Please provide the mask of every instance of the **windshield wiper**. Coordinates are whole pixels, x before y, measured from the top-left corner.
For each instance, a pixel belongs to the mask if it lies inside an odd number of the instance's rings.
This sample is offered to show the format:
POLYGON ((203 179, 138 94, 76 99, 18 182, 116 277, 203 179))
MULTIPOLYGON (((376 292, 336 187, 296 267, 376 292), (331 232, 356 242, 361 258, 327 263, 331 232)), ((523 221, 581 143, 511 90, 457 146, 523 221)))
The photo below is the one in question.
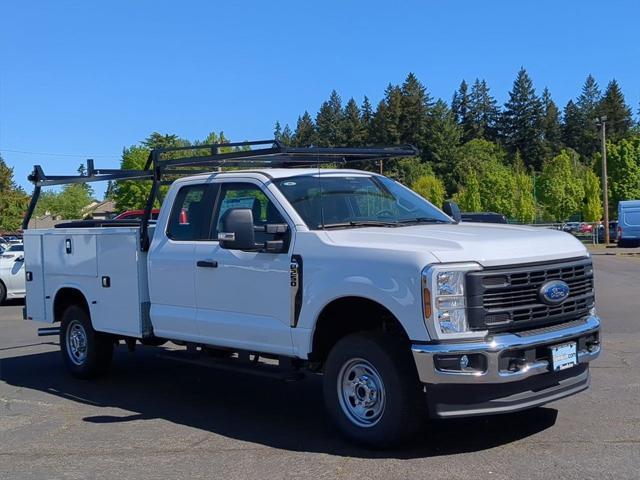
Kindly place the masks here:
POLYGON ((339 228, 358 227, 390 227, 397 226, 398 222, 389 222, 370 220, 363 220, 361 221, 353 221, 337 223, 327 224, 321 224, 317 227, 321 229, 339 228))
POLYGON ((398 221, 397 224, 402 224, 406 225, 408 224, 431 223, 451 223, 445 220, 428 217, 419 217, 417 218, 401 220, 398 221))

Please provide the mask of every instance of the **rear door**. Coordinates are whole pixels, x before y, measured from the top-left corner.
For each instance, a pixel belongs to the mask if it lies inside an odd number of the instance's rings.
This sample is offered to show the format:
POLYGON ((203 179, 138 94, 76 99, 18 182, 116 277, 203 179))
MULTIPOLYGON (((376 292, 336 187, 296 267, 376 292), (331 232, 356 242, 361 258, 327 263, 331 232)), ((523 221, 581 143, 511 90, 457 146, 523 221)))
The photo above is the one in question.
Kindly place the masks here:
MULTIPOLYGON (((293 349, 291 340, 292 292, 290 277, 291 262, 289 253, 271 253, 222 249, 216 239, 220 228, 220 219, 228 208, 252 208, 254 215, 254 225, 270 223, 289 223, 289 230, 285 242, 290 250, 293 243, 292 222, 285 220, 284 212, 259 181, 223 179, 217 181, 220 186, 209 240, 198 244, 196 248, 196 261, 202 265, 195 270, 195 285, 198 309, 198 327, 204 343, 279 354, 291 354, 293 349)), ((265 233, 256 233, 256 242, 262 242, 275 239, 265 233)))

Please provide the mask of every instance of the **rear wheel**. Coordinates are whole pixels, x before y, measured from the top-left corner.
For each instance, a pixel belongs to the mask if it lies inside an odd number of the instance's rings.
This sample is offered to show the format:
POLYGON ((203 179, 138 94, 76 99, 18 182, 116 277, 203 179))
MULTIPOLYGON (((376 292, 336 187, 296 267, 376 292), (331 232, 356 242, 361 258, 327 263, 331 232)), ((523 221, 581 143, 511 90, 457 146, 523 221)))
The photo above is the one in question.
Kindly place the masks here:
POLYGON ((113 356, 113 340, 110 335, 98 332, 93 329, 88 313, 83 308, 74 305, 67 308, 62 317, 60 336, 60 342, 61 350, 66 367, 72 375, 78 378, 91 378, 102 374, 108 370, 113 356))
POLYGON ((6 293, 6 288, 2 282, 0 282, 0 305, 1 305, 5 302, 7 291, 6 293))
POLYGON ((327 410, 342 433, 351 440, 369 447, 379 448, 395 446, 413 437, 421 427, 426 413, 426 403, 417 375, 409 347, 403 339, 388 335, 364 333, 348 335, 337 343, 330 353, 325 366, 324 379, 324 396, 327 410))

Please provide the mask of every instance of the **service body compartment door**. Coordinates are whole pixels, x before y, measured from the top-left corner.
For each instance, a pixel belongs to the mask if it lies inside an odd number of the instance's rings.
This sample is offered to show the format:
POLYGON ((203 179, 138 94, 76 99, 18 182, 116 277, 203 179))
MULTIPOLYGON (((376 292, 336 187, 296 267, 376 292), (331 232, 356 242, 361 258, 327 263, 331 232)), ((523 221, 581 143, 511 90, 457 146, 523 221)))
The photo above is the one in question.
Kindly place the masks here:
POLYGON ((42 251, 42 236, 38 234, 32 234, 29 232, 25 232, 24 239, 24 249, 26 284, 26 303, 27 319, 44 322, 53 320, 46 318, 45 299, 45 282, 42 251))
POLYGON ((96 298, 90 299, 93 325, 96 330, 106 332, 141 338, 143 334, 146 313, 142 304, 141 289, 146 287, 146 278, 140 278, 141 274, 146 276, 145 258, 139 250, 138 236, 135 232, 117 233, 105 232, 96 236, 98 256, 96 298), (139 268, 141 263, 144 268, 139 268))
POLYGON ((97 277, 97 262, 96 235, 92 233, 72 233, 68 230, 61 230, 60 233, 56 232, 44 235, 43 240, 43 255, 46 260, 46 275, 73 276, 75 277, 80 276, 97 277))

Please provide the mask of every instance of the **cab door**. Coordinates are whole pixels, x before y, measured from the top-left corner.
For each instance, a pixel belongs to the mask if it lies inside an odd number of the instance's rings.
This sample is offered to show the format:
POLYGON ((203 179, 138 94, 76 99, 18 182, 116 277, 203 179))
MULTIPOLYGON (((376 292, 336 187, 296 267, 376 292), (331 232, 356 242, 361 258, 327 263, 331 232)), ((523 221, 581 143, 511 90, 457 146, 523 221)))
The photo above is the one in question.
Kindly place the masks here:
MULTIPOLYGON (((195 281, 198 327, 203 343, 278 354, 291 354, 293 350, 291 335, 291 323, 293 303, 290 276, 291 261, 289 251, 293 242, 292 223, 286 221, 281 208, 258 181, 218 180, 219 191, 208 241, 199 243, 196 247, 196 264, 195 281), (221 227, 220 219, 228 208, 252 208, 254 217, 254 225, 259 226, 268 223, 289 223, 289 229, 285 239, 286 251, 278 253, 222 249, 216 239, 221 227)), ((256 242, 262 242, 274 239, 272 234, 256 233, 256 242)))
POLYGON ((168 220, 160 223, 166 226, 165 234, 155 231, 148 257, 149 285, 151 308, 151 317, 155 335, 159 337, 198 342, 200 338, 196 317, 197 308, 196 301, 196 263, 195 250, 197 245, 207 238, 213 206, 213 189, 212 184, 198 184, 186 184, 180 187, 174 198, 168 220))

